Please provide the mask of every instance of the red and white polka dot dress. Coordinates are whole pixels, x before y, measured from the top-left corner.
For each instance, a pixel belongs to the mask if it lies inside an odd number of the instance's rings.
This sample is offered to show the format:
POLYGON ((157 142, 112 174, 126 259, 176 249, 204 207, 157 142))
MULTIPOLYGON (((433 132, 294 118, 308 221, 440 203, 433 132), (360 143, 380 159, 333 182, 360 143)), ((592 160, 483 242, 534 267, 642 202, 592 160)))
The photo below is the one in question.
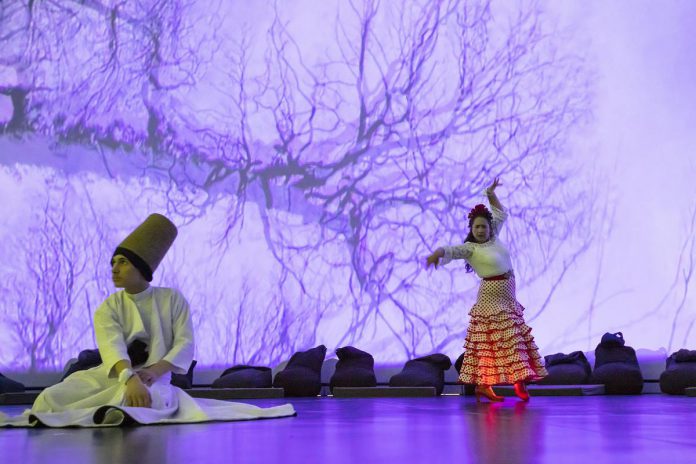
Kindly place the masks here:
POLYGON ((492 385, 537 380, 548 375, 531 332, 531 328, 527 326, 523 318, 524 307, 515 299, 515 280, 512 276, 504 280, 483 280, 479 289, 477 300, 469 313, 471 317, 464 345, 465 351, 459 379, 463 383, 482 385, 492 385))

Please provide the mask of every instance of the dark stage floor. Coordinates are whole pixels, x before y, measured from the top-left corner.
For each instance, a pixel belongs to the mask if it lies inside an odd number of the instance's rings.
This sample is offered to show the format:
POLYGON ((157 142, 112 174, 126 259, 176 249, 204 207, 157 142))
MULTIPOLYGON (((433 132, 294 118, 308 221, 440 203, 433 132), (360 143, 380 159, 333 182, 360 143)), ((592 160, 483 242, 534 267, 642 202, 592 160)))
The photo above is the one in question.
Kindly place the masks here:
MULTIPOLYGON (((526 404, 510 398, 502 404, 477 404, 472 397, 450 396, 438 398, 380 399, 291 399, 298 413, 298 417, 274 420, 114 429, 0 429, 0 463, 50 463, 54 464, 90 462, 204 463, 368 463, 421 462, 430 464, 449 463, 577 463, 590 464, 667 463, 696 463, 696 438, 693 433, 696 420, 696 398, 655 395, 635 396, 539 397, 526 404)), ((281 400, 248 400, 254 404, 265 406, 280 404, 281 400)), ((0 410, 7 413, 20 413, 24 407, 4 406, 0 410)))

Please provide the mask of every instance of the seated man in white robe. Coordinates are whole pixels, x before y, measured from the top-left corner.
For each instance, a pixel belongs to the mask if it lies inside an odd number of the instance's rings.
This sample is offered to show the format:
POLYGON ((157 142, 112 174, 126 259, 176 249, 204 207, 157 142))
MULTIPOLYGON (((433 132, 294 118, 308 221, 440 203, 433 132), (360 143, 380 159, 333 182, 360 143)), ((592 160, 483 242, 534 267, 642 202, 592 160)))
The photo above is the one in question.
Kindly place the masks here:
POLYGON ((142 424, 196 422, 212 420, 234 420, 290 416, 296 414, 290 404, 264 409, 244 404, 193 398, 180 389, 170 384, 171 373, 186 373, 194 357, 194 336, 189 306, 186 300, 177 290, 150 286, 153 274, 176 237, 178 229, 165 217, 154 213, 117 247, 111 261, 113 281, 116 287, 124 289, 109 296, 96 311, 94 317, 95 334, 103 364, 91 369, 75 372, 60 383, 45 389, 36 400, 31 410, 16 418, 0 417, 0 425, 30 425, 38 423, 50 426, 78 426, 116 425, 130 419, 142 424), (127 346, 139 340, 147 346, 147 359, 141 366, 132 366, 127 346))

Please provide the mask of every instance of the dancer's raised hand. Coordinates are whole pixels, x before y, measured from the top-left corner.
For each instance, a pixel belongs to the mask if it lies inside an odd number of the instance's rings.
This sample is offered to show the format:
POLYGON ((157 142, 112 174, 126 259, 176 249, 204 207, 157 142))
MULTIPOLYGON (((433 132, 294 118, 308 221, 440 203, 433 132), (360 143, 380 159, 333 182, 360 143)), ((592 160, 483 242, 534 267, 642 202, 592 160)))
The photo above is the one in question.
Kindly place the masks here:
POLYGON ((495 177, 492 183, 486 190, 490 193, 494 193, 495 189, 502 184, 500 181, 499 177, 495 177))

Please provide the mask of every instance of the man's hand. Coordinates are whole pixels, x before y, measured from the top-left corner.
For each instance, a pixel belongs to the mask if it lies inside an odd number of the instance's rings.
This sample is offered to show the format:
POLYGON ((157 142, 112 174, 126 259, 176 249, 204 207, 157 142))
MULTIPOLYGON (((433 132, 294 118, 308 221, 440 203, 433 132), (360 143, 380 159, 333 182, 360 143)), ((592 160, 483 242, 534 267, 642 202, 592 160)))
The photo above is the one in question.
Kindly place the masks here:
POLYGON ((167 361, 162 360, 146 368, 139 370, 137 374, 143 383, 149 387, 153 385, 157 380, 167 373, 172 371, 175 367, 167 361))
POLYGON ((137 376, 139 377, 143 384, 149 387, 153 385, 157 380, 160 376, 156 371, 156 370, 151 367, 142 369, 137 372, 137 376))
POLYGON ((151 407, 151 399, 150 392, 141 380, 139 375, 134 375, 126 382, 125 403, 126 406, 141 407, 151 407))

